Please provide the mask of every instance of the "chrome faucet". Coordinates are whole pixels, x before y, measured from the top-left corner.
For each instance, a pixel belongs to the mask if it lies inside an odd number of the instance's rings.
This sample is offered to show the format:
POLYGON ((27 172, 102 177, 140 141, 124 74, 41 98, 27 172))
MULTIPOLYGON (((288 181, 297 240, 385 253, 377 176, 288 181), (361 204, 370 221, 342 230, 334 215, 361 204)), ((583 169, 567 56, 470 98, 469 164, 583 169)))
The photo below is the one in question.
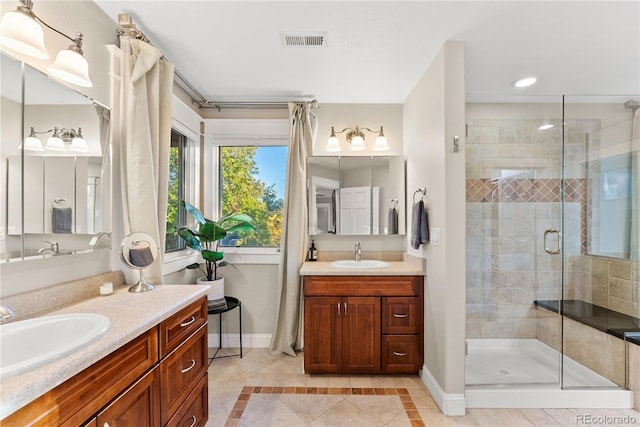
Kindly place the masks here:
POLYGON ((8 307, 4 305, 0 305, 0 320, 6 320, 15 317, 15 313, 8 307))
POLYGON ((40 254, 52 253, 53 254, 59 254, 59 246, 58 242, 45 240, 46 241, 43 242, 51 244, 49 248, 45 247, 39 249, 38 252, 40 254))
POLYGON ((354 256, 355 254, 355 261, 357 262, 361 261, 362 253, 361 244, 360 242, 356 242, 355 245, 354 256))
MULTIPOLYGON (((89 249, 96 249, 97 246, 104 236, 110 239, 112 233, 108 232, 97 232, 91 239, 89 243, 89 249)), ((110 247, 110 242, 109 245, 110 247)))

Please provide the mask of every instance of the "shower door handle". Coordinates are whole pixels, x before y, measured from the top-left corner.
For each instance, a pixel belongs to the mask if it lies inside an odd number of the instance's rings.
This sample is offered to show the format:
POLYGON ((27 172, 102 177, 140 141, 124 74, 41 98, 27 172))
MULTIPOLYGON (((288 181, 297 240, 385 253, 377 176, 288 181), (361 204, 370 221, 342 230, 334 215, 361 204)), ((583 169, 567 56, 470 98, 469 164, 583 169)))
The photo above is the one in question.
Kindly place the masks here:
POLYGON ((560 254, 561 250, 561 235, 560 230, 554 229, 549 229, 544 232, 544 250, 549 254, 553 255, 560 254), (548 241, 548 236, 554 233, 557 237, 556 242, 556 248, 554 249, 549 248, 548 241))

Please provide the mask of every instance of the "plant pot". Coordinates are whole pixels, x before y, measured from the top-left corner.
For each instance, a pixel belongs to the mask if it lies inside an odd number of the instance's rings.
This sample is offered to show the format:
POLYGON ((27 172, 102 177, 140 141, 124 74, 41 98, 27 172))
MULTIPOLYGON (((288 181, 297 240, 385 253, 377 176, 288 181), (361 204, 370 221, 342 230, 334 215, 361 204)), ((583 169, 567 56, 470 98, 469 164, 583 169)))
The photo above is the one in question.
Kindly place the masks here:
POLYGON ((211 288, 207 295, 208 301, 208 306, 211 308, 215 307, 221 309, 226 308, 226 301, 224 297, 224 278, 218 278, 217 280, 207 281, 205 277, 201 277, 197 279, 197 284, 204 285, 209 285, 211 288))

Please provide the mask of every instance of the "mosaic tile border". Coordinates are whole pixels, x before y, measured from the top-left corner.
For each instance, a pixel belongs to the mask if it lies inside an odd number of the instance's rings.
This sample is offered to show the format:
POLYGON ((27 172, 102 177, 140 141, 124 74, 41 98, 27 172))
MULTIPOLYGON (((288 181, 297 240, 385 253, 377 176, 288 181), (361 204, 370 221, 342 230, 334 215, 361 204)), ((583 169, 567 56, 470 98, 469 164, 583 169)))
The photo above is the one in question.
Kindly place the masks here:
POLYGON ((242 416, 252 394, 306 394, 321 395, 325 394, 334 395, 380 395, 395 396, 399 397, 412 426, 419 427, 424 427, 425 425, 407 388, 368 388, 338 387, 295 387, 291 386, 283 387, 259 386, 244 386, 236 402, 227 419, 226 425, 239 420, 242 416))
POLYGON ((562 188, 563 180, 555 178, 547 179, 503 179, 474 178, 466 180, 466 202, 476 202, 485 203, 489 202, 508 203, 547 203, 563 201, 563 192, 565 202, 581 204, 581 254, 588 253, 591 245, 590 238, 587 234, 590 229, 592 202, 586 190, 590 184, 587 179, 575 178, 564 179, 564 188, 562 188))

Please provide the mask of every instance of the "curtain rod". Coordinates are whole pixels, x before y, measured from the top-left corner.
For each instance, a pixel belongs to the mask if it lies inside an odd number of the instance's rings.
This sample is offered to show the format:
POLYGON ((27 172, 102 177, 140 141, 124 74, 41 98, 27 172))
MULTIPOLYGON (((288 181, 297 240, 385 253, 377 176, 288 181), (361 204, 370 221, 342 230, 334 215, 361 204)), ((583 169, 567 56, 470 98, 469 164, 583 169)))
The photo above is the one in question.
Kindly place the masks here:
MULTIPOLYGON (((191 99, 192 103, 196 104, 201 108, 216 108, 219 112, 222 108, 233 109, 288 109, 288 102, 218 102, 206 99, 189 81, 176 67, 174 69, 175 83, 188 94, 191 99)), ((129 36, 143 41, 147 43, 152 44, 145 34, 136 28, 131 16, 125 12, 118 15, 118 22, 119 26, 118 33, 119 36, 129 36)), ((309 100, 302 100, 298 102, 309 102, 312 108, 318 108, 316 98, 309 100)))

